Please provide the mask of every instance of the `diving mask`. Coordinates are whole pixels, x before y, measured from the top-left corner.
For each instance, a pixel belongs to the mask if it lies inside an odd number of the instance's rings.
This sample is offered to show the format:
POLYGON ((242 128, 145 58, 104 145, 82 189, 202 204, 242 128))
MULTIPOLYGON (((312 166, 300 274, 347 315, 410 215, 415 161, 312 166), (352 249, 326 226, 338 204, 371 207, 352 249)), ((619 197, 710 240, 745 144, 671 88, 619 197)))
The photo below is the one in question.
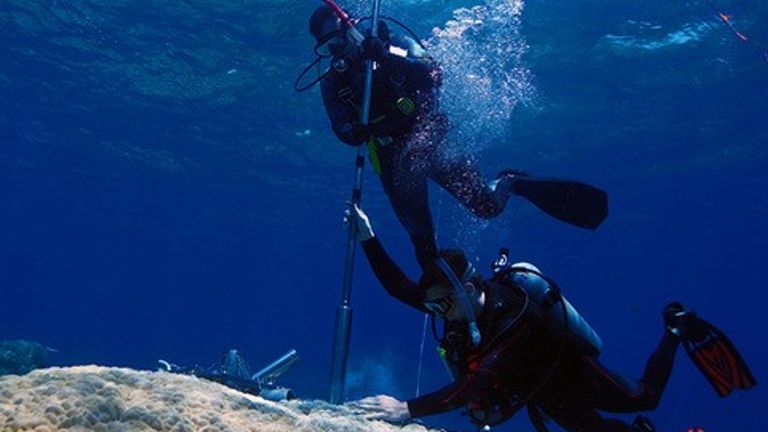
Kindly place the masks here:
POLYGON ((314 49, 314 52, 320 57, 330 57, 338 55, 345 51, 349 44, 345 31, 341 30, 335 30, 324 36, 317 44, 314 49))

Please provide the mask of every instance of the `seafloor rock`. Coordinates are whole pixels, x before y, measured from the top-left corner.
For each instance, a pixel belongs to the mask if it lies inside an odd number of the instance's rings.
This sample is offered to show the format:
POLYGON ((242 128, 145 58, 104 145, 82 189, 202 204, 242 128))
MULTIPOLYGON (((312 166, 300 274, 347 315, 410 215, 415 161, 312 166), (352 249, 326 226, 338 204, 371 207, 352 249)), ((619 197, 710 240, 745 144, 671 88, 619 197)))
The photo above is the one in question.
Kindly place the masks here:
POLYGON ((390 431, 429 432, 423 426, 412 424, 401 427, 382 422, 366 420, 346 406, 335 406, 319 401, 294 401, 277 403, 242 393, 221 385, 194 377, 161 372, 143 372, 130 369, 81 366, 81 367, 40 369, 23 376, 8 376, 0 378, 0 431, 7 432, 31 431, 38 432, 68 431, 73 432, 95 431, 100 432, 114 431, 223 432, 257 431, 261 432, 390 431))
POLYGON ((48 349, 39 343, 22 340, 13 340, 9 341, 0 341, 0 375, 15 374, 25 374, 35 369, 48 366, 48 349))

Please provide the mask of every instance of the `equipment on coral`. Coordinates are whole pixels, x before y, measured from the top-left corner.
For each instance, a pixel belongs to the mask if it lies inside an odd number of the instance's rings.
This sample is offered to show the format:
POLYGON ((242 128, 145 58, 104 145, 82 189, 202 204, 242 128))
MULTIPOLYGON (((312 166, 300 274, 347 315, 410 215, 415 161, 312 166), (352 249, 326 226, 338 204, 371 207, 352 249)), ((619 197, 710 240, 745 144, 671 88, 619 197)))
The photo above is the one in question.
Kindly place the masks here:
POLYGON ((290 389, 276 385, 276 380, 300 360, 296 350, 291 350, 256 373, 252 373, 243 355, 237 349, 231 349, 222 355, 220 360, 207 368, 198 366, 188 367, 182 367, 164 360, 159 360, 160 370, 175 373, 191 375, 219 383, 243 392, 260 396, 266 399, 275 401, 296 399, 296 394, 290 389))

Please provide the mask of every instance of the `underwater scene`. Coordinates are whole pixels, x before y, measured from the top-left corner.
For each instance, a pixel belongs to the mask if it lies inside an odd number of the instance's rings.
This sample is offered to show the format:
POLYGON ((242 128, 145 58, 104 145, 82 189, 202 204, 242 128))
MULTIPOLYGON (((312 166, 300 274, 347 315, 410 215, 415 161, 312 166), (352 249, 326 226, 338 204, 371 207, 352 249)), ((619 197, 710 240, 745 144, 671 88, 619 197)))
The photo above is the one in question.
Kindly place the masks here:
POLYGON ((766 429, 768 394, 761 382, 768 372, 765 272, 768 240, 768 2, 755 0, 626 1, 506 0, 218 0, 200 1, 4 0, 0 10, 0 431, 586 431, 705 432, 766 429))

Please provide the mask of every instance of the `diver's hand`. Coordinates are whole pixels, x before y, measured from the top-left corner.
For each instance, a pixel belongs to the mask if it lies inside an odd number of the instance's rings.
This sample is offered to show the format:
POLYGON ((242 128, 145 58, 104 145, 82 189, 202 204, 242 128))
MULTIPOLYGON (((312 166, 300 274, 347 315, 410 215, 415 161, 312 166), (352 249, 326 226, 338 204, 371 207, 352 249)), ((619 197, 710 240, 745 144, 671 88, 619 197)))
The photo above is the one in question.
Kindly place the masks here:
POLYGON ((375 235, 372 229, 371 222, 366 214, 357 204, 353 204, 348 211, 348 215, 351 223, 354 223, 357 230, 358 238, 361 242, 368 240, 374 237, 375 235))
POLYGON ((380 420, 395 423, 402 423, 410 420, 411 416, 406 402, 400 401, 390 396, 384 395, 380 395, 362 399, 354 402, 350 402, 349 405, 365 412, 364 417, 369 420, 380 420))
POLYGON ((371 135, 371 133, 369 125, 360 123, 355 121, 352 126, 352 133, 355 140, 363 143, 367 141, 371 135))
POLYGON ((362 50, 363 58, 367 60, 373 60, 379 63, 385 62, 388 58, 388 50, 386 45, 379 37, 367 36, 362 43, 362 50))
POLYGON ((366 142, 371 135, 371 132, 369 126, 356 121, 345 124, 342 128, 341 133, 345 142, 353 144, 350 145, 358 146, 366 142))

